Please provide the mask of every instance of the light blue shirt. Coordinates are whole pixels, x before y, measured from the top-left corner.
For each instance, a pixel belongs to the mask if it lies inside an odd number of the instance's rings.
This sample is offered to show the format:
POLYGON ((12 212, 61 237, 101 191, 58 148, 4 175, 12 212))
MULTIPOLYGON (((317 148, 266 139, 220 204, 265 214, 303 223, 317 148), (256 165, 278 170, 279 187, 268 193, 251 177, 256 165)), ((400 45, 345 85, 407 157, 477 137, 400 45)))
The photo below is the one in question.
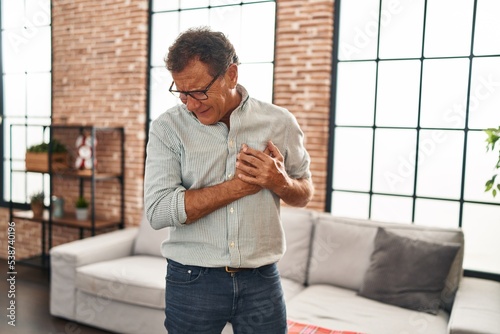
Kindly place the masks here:
POLYGON ((243 144, 261 151, 265 150, 268 141, 272 140, 284 157, 285 168, 289 176, 295 179, 310 178, 310 158, 303 144, 303 134, 294 116, 288 110, 249 97, 247 91, 239 84, 237 88, 243 100, 230 116, 230 129, 222 122, 212 125, 204 125, 183 105, 178 105, 168 110, 152 122, 147 149, 144 195, 146 215, 153 228, 158 229, 168 227, 171 235, 161 244, 163 256, 183 264, 210 267, 246 267, 253 268, 276 262, 280 259, 285 250, 285 241, 280 219, 280 199, 270 190, 264 189, 253 195, 244 197, 190 224, 185 224, 187 217, 184 205, 184 194, 186 190, 203 188, 219 184, 232 178, 235 173, 237 156, 243 144))

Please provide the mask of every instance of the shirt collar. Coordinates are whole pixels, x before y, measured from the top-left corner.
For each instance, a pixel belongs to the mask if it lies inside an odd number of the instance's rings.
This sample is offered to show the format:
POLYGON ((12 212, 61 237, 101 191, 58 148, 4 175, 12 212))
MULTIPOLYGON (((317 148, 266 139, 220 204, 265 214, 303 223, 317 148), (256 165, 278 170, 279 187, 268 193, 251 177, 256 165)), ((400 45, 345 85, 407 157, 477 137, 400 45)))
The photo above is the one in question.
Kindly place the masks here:
POLYGON ((237 83, 236 90, 241 94, 242 98, 241 101, 239 105, 236 109, 242 108, 240 109, 242 109, 248 100, 249 99, 249 95, 247 91, 242 85, 238 84, 237 83))

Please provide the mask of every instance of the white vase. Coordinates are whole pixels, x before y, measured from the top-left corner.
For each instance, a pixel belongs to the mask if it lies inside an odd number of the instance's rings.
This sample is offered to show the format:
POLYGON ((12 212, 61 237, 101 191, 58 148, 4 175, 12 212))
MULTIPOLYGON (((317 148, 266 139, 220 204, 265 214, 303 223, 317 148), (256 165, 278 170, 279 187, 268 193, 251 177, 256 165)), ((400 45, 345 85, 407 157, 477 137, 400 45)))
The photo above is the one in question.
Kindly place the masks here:
POLYGON ((88 218, 88 208, 76 208, 76 219, 79 220, 87 220, 88 218))

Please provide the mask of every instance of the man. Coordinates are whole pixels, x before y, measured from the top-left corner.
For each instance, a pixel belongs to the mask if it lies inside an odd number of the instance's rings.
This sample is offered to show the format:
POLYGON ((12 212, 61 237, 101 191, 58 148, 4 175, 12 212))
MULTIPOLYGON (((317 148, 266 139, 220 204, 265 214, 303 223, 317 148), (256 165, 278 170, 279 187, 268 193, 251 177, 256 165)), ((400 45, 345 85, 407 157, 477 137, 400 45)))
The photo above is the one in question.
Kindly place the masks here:
POLYGON ((303 145, 303 135, 293 115, 282 108, 250 98, 246 90, 238 82, 238 58, 233 46, 223 34, 206 28, 198 28, 183 32, 169 49, 166 64, 173 77, 170 92, 179 97, 183 103, 166 111, 152 123, 147 150, 145 181, 145 208, 148 220, 155 229, 170 227, 170 237, 162 243, 162 253, 167 259, 165 326, 169 334, 202 333, 220 333, 227 322, 232 322, 234 333, 258 333, 275 334, 286 333, 286 312, 276 263, 284 253, 284 236, 279 217, 280 199, 291 206, 304 206, 310 201, 313 191, 309 169, 310 159, 303 145))

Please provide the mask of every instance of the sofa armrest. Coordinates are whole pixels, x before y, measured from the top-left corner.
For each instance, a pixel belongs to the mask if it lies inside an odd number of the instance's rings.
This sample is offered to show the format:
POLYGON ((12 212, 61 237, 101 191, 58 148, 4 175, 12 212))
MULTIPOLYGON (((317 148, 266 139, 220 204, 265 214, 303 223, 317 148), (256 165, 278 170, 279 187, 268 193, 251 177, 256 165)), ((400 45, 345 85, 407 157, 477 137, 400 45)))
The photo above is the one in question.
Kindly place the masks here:
POLYGON ((500 282, 477 278, 463 277, 455 298, 448 326, 448 332, 451 334, 497 334, 500 327, 500 282))
POLYGON ((51 270, 50 283, 50 311, 52 315, 63 317, 71 320, 75 319, 75 280, 77 268, 87 264, 111 260, 132 255, 133 246, 138 232, 138 228, 133 227, 71 242, 54 247, 50 251, 50 264, 51 270))

